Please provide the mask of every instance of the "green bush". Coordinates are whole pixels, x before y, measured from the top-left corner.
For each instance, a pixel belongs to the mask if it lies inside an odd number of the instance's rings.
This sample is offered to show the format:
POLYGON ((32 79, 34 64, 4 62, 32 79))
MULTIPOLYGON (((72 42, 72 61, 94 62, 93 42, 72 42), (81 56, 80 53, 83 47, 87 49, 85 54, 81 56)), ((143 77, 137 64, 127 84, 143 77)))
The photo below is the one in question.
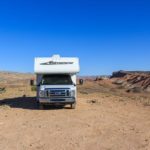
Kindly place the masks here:
POLYGON ((0 88, 0 94, 4 93, 5 91, 6 93, 6 89, 4 88, 0 88))
POLYGON ((37 89, 37 87, 36 86, 32 86, 31 89, 31 91, 36 91, 37 89))

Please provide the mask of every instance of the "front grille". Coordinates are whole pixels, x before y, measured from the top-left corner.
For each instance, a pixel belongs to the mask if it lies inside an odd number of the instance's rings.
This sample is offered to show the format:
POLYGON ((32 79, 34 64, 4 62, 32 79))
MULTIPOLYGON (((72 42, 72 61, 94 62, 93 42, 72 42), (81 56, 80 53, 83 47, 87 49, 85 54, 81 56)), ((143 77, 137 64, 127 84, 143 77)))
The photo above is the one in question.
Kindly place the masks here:
POLYGON ((62 102, 66 100, 64 99, 51 99, 51 101, 58 102, 62 102))
POLYGON ((68 97, 69 95, 69 89, 47 89, 46 92, 47 90, 46 94, 47 93, 46 95, 49 97, 68 97))
POLYGON ((49 91, 50 96, 66 96, 66 91, 64 90, 50 90, 50 93, 49 91))

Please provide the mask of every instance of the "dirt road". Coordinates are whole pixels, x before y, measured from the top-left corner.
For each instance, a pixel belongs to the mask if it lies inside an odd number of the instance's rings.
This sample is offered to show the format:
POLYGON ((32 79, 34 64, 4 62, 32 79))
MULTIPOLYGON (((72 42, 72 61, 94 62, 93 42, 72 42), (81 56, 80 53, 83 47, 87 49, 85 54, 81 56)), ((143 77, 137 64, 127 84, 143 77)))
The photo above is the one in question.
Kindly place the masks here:
POLYGON ((88 93, 82 92, 78 94, 78 104, 76 109, 72 110, 67 107, 63 109, 51 108, 47 108, 44 110, 39 110, 35 102, 34 94, 29 91, 26 98, 21 97, 23 90, 19 89, 16 95, 16 89, 9 89, 5 94, 1 95, 0 108, 0 150, 150 150, 150 107, 143 106, 143 105, 128 98, 115 95, 98 92, 94 93, 88 93), (10 98, 12 94, 15 97, 19 97, 21 98, 10 98))

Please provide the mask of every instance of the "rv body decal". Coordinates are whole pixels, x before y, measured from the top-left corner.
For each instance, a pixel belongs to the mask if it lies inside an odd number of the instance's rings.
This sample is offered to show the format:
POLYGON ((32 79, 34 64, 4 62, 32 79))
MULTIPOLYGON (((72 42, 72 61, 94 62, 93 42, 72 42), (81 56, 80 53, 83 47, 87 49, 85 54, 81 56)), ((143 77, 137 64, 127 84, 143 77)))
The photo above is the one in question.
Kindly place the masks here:
POLYGON ((41 65, 60 65, 69 64, 73 64, 73 62, 61 62, 49 61, 50 62, 41 63, 41 65))

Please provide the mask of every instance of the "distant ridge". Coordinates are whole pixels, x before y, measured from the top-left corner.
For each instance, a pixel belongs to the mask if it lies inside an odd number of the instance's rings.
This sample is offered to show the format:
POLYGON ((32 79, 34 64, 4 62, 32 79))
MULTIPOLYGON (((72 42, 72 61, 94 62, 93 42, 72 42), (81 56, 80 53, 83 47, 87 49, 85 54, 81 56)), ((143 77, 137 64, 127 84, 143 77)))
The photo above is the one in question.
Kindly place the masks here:
POLYGON ((1 70, 0 69, 0 73, 4 73, 13 74, 33 74, 35 73, 27 72, 21 72, 13 71, 9 71, 5 70, 7 71, 1 70))
POLYGON ((119 71, 113 72, 111 78, 118 77, 123 77, 127 75, 128 74, 141 74, 150 75, 150 71, 125 71, 121 70, 119 71))

